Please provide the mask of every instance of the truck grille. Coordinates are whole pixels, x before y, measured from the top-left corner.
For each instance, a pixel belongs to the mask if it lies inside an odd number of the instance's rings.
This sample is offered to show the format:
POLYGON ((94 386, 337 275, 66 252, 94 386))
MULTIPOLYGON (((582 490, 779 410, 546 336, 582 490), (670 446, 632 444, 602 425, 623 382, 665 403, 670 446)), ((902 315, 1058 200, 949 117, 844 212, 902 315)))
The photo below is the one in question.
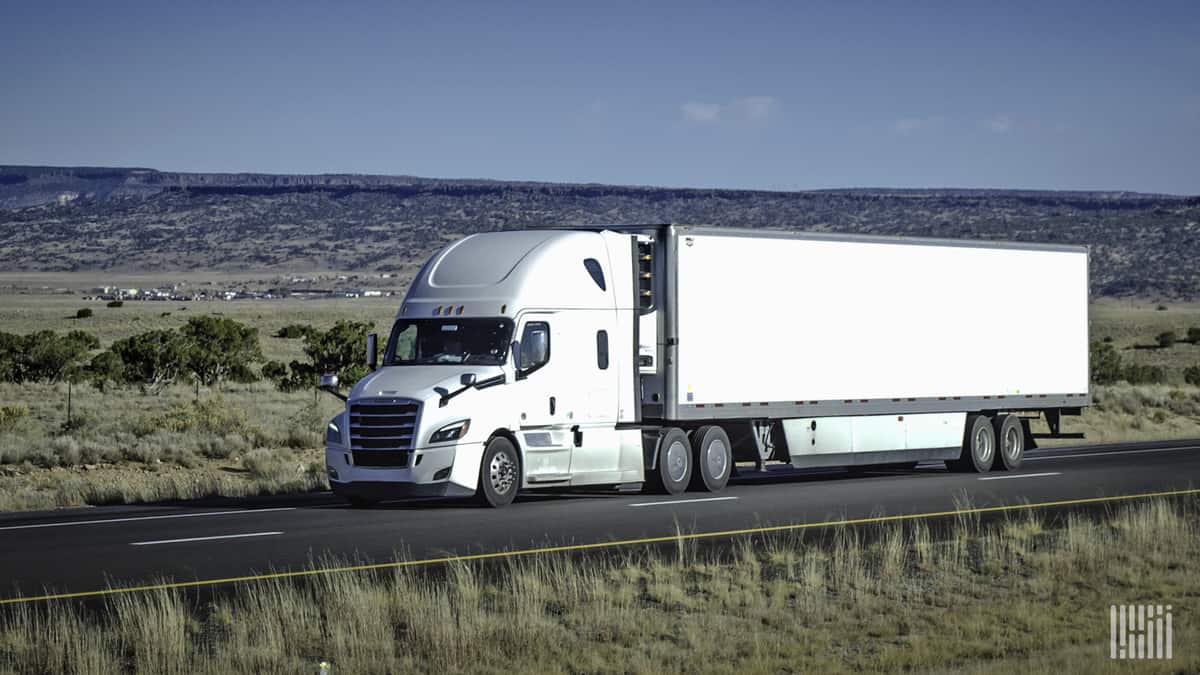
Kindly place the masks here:
POLYGON ((415 444, 415 431, 420 409, 419 402, 408 399, 375 398, 357 400, 349 404, 350 430, 350 444, 357 466, 406 466, 408 454, 415 444))

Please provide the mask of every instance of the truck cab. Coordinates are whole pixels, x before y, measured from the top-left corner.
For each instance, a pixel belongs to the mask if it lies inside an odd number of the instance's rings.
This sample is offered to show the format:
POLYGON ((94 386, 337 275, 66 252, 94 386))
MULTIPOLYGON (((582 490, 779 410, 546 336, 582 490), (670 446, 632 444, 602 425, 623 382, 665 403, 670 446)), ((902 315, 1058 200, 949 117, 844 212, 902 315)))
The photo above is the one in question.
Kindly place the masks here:
POLYGON ((489 505, 505 505, 519 489, 642 482, 643 454, 639 418, 637 343, 632 339, 637 322, 636 235, 606 231, 535 230, 470 235, 451 244, 434 256, 419 273, 399 308, 376 369, 353 386, 344 411, 329 422, 325 464, 333 491, 359 505, 403 497, 477 496, 489 505))

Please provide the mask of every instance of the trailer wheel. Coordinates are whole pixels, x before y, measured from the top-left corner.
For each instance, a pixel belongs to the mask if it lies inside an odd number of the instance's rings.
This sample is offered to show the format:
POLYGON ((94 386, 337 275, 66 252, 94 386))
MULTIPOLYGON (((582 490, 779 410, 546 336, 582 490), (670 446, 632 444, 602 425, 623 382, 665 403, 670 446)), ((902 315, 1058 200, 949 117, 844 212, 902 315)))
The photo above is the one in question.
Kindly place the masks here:
POLYGON ((687 436, 683 430, 673 427, 665 430, 659 442, 657 462, 650 485, 657 492, 675 495, 682 493, 687 487, 691 479, 693 469, 692 454, 687 436))
POLYGON ((476 498, 482 505, 497 508, 510 504, 514 499, 519 489, 521 481, 521 470, 519 456, 512 442, 500 435, 491 439, 486 446, 480 465, 479 483, 476 492, 476 498))
POLYGON ((694 468, 691 480, 691 489, 718 492, 724 488, 728 481, 733 466, 731 444, 726 432, 720 426, 702 426, 691 435, 694 468))
POLYGON ((1022 463, 1025 443, 1024 430, 1019 418, 1011 413, 995 417, 992 422, 996 437, 998 461, 993 464, 993 470, 1006 470, 1013 471, 1019 469, 1022 463))
POLYGON ((991 467, 995 459, 996 437, 989 417, 982 414, 969 414, 966 419, 965 430, 962 452, 959 458, 955 460, 947 460, 947 465, 950 470, 960 472, 987 472, 991 467))

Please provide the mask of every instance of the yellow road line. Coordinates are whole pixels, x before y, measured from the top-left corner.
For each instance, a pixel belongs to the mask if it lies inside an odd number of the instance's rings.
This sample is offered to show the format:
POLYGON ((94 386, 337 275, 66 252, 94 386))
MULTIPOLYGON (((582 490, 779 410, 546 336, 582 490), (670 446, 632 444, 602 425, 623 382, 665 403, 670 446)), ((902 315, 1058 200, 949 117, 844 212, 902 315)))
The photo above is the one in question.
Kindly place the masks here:
POLYGON ((692 533, 624 540, 552 546, 537 548, 450 556, 408 561, 397 561, 201 580, 140 585, 97 590, 0 599, 0 605, 92 597, 157 590, 163 590, 312 576, 327 574, 379 570, 545 554, 663 543, 756 534, 945 517, 961 515, 991 513, 1053 507, 1136 500, 1142 499, 1200 494, 1200 488, 1147 493, 958 509, 945 511, 881 516, 708 532, 692 533))

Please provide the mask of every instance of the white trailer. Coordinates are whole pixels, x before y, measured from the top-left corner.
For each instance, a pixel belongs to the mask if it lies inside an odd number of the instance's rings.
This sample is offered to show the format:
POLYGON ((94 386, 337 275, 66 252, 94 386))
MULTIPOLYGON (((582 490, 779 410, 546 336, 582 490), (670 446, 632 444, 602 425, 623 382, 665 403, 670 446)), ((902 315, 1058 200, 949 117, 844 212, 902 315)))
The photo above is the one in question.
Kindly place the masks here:
POLYGON ((380 364, 372 337, 367 348, 373 371, 350 391, 346 410, 329 423, 325 462, 333 490, 359 505, 408 496, 476 496, 493 507, 509 503, 520 489, 637 484, 674 494, 689 488, 720 491, 741 462, 785 462, 797 467, 903 465, 943 459, 952 470, 1015 469, 1033 442, 1028 413, 1044 414, 1054 435, 1062 418, 1090 404, 1088 381, 1088 255, 1078 246, 858 236, 669 225, 498 232, 468 236, 438 252, 419 273, 400 307, 380 364))

